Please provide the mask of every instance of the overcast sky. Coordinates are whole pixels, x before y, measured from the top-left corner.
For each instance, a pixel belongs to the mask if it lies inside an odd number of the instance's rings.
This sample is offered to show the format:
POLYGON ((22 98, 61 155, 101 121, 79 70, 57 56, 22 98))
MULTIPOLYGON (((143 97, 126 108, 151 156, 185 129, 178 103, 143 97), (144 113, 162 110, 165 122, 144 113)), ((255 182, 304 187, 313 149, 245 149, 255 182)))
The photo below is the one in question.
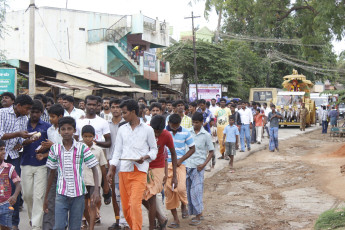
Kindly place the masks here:
MULTIPOLYGON (((217 23, 217 16, 215 11, 211 12, 208 22, 203 16, 204 14, 204 0, 125 0, 121 1, 117 0, 37 0, 36 0, 37 7, 46 6, 65 8, 66 6, 66 1, 68 2, 68 8, 73 9, 108 13, 124 15, 129 15, 139 13, 140 11, 146 16, 153 18, 158 17, 160 21, 166 20, 171 25, 174 27, 174 37, 175 39, 179 38, 179 33, 182 31, 186 31, 191 30, 191 20, 184 19, 184 17, 190 16, 193 10, 195 15, 201 16, 201 18, 195 19, 195 26, 208 26, 211 30, 215 30, 217 23), (189 2, 193 2, 192 6, 190 6, 189 2)), ((17 10, 26 9, 31 1, 29 0, 8 0, 9 10, 17 10)), ((334 51, 338 54, 345 49, 345 39, 340 42, 334 42, 334 51)))

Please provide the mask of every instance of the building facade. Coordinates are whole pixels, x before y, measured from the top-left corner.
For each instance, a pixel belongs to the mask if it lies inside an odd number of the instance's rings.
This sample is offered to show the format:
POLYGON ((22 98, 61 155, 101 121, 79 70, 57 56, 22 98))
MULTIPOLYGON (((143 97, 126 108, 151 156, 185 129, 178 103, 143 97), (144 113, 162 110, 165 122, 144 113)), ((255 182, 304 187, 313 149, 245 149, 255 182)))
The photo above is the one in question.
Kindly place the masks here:
MULTIPOLYGON (((170 70, 169 63, 157 59, 155 48, 163 48, 169 45, 169 27, 167 23, 147 17, 141 14, 133 15, 120 15, 47 7, 42 7, 36 10, 35 29, 35 53, 36 57, 47 57, 65 61, 69 61, 115 77, 125 77, 144 89, 151 89, 151 85, 170 84, 170 70)), ((29 12, 21 11, 7 12, 5 22, 6 32, 3 39, 0 39, 0 49, 5 51, 5 55, 7 59, 27 59, 29 55, 29 12)))

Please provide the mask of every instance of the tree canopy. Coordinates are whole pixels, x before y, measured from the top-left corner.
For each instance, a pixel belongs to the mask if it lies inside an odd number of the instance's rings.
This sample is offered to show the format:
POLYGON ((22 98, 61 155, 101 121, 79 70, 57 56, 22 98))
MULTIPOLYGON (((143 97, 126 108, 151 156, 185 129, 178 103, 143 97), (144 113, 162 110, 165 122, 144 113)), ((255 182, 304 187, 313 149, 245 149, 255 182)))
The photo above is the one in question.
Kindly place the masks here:
MULTIPOLYGON (((292 68, 296 69, 312 81, 327 79, 333 81, 338 81, 345 75, 344 64, 340 64, 336 54, 332 50, 332 39, 343 39, 345 32, 345 0, 282 0, 278 1, 270 0, 205 0, 206 15, 213 6, 218 13, 222 8, 223 24, 220 32, 221 42, 216 44, 208 44, 201 41, 197 41, 197 63, 200 82, 212 84, 217 83, 227 84, 230 90, 228 96, 247 98, 251 87, 275 87, 280 88, 284 76, 292 73, 292 68)), ((192 42, 179 42, 165 51, 165 58, 171 62, 172 73, 184 73, 185 83, 194 82, 192 42)))

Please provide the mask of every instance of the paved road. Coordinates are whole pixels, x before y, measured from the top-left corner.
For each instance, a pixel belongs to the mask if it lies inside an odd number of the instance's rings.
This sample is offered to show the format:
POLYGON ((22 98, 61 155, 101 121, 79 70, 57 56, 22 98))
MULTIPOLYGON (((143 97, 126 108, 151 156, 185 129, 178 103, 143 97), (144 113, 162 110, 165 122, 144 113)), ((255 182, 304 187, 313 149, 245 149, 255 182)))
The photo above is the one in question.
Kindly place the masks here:
MULTIPOLYGON (((95 229, 99 230, 103 230, 108 228, 108 226, 112 225, 115 219, 111 204, 107 206, 103 204, 101 211, 101 224, 96 225, 95 229)), ((252 145, 252 150, 249 152, 247 151, 243 153, 238 152, 235 158, 235 162, 241 160, 245 158, 251 154, 264 149, 264 148, 268 148, 268 139, 265 134, 263 141, 261 145, 257 144, 252 145)), ((299 135, 304 135, 298 128, 292 127, 294 128, 281 128, 279 131, 279 140, 285 140, 292 137, 299 135)), ((224 160, 217 160, 215 168, 210 172, 205 172, 205 178, 209 178, 219 171, 225 167, 227 167, 228 161, 224 160)), ((27 212, 25 205, 24 204, 24 208, 20 215, 21 220, 20 225, 20 230, 25 230, 29 229, 28 227, 29 222, 27 212)), ((148 229, 148 220, 146 211, 143 206, 144 213, 143 211, 143 216, 144 224, 143 229, 148 229)), ((307 128, 306 132, 312 131, 316 129, 322 129, 320 126, 315 126, 307 128)), ((220 156, 218 148, 216 154, 217 158, 220 156)), ((169 212, 168 217, 171 221, 172 217, 169 212)))

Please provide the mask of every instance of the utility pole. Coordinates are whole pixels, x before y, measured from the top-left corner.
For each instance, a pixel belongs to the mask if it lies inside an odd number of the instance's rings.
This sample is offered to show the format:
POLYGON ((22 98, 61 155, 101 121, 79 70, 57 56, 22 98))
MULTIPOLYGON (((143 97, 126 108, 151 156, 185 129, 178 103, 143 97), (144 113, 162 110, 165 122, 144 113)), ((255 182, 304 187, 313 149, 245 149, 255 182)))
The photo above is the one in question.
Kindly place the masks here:
POLYGON ((35 85, 35 59, 35 11, 36 7, 35 4, 35 0, 30 0, 30 6, 29 4, 30 11, 29 40, 29 95, 32 96, 34 95, 36 90, 35 85))
POLYGON ((194 61, 194 70, 196 86, 196 96, 197 100, 199 99, 198 96, 198 83, 197 66, 196 57, 195 40, 195 33, 194 22, 194 18, 198 18, 201 16, 194 16, 193 14, 193 10, 191 13, 191 17, 184 17, 186 18, 184 19, 189 19, 191 18, 192 20, 192 27, 193 41, 193 45, 194 61))

